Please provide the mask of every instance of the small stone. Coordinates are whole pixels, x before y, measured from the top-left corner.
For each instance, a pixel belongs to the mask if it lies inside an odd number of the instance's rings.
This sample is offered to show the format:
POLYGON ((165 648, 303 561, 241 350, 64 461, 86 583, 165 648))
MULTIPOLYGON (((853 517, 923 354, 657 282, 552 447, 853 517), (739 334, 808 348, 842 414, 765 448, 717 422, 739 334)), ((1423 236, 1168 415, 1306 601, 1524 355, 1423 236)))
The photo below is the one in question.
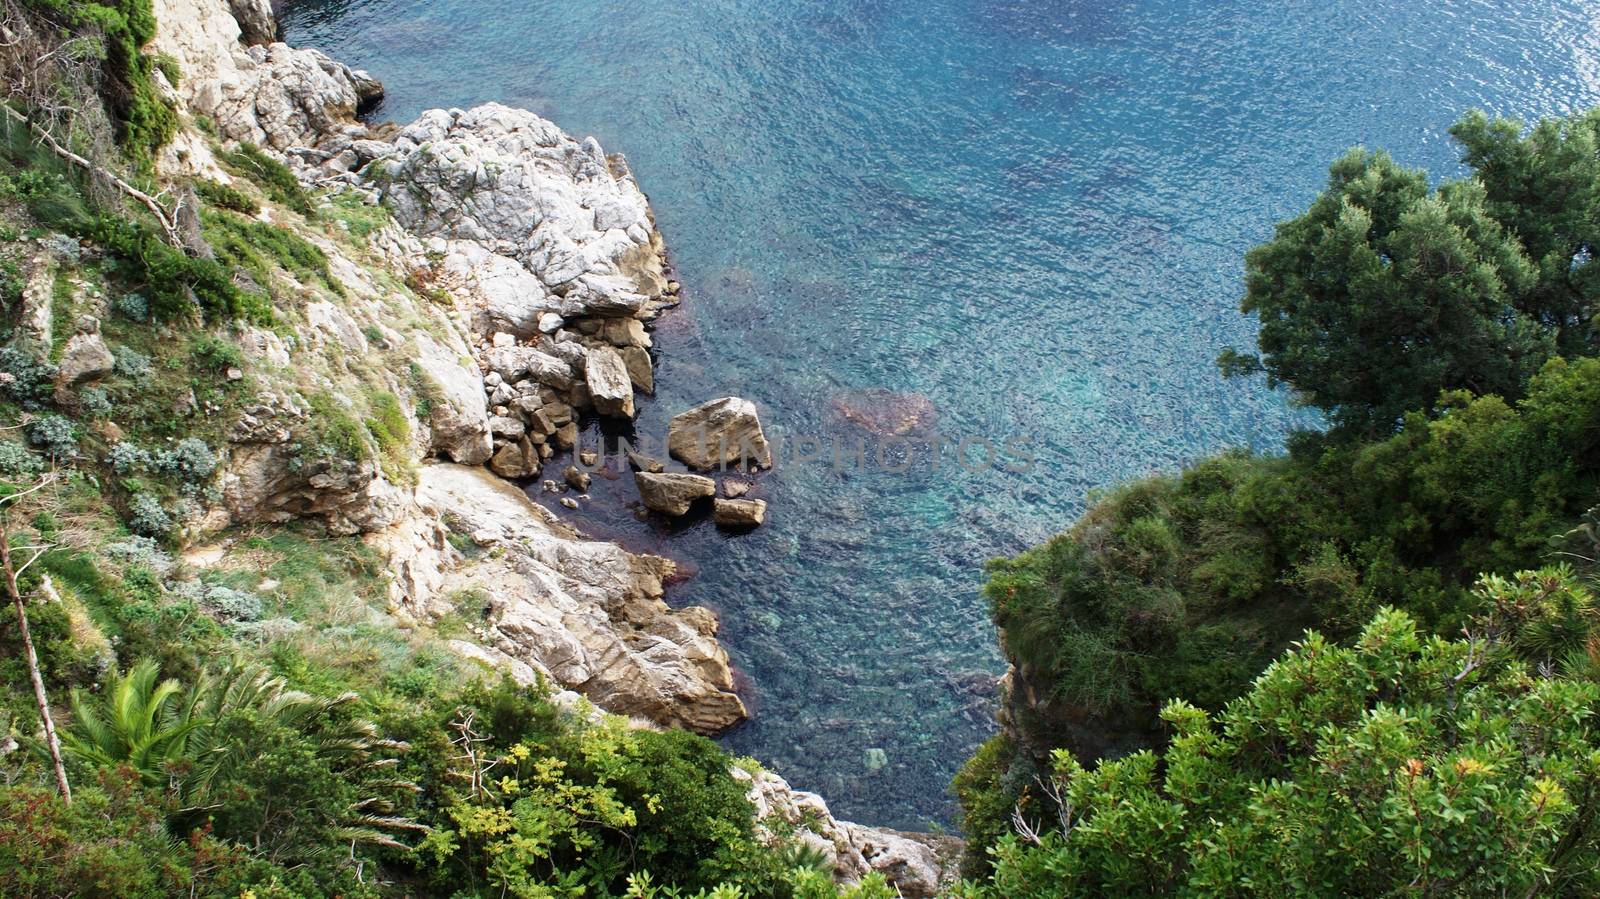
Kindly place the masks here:
POLYGON ((516 339, 514 335, 503 332, 496 332, 492 338, 492 345, 496 348, 511 347, 516 345, 516 339))
POLYGON ((553 312, 546 312, 541 315, 538 321, 538 328, 542 333, 549 334, 553 334, 564 326, 564 321, 561 316, 553 312))
POLYGON ((866 750, 865 755, 865 765, 869 773, 876 773, 882 770, 888 764, 887 755, 883 748, 873 747, 866 750))
POLYGON ((562 506, 566 508, 575 510, 579 508, 579 503, 574 499, 570 497, 562 497, 559 501, 562 506))
POLYGON ((226 371, 226 378, 231 382, 242 380, 244 376, 244 372, 239 367, 229 367, 226 371))
POLYGON ((620 353, 631 381, 636 389, 647 394, 653 394, 654 389, 652 361, 647 350, 634 346, 621 348, 620 353))
POLYGON ((568 485, 578 490, 583 491, 587 490, 591 482, 590 474, 581 470, 575 466, 568 466, 563 472, 563 477, 568 485))
POLYGON ((513 479, 533 476, 537 474, 539 469, 539 457, 525 437, 521 439, 504 443, 489 461, 489 468, 503 477, 513 479))
POLYGON ((713 502, 713 521, 720 526, 735 528, 752 528, 763 524, 767 505, 765 501, 757 499, 718 499, 713 502))
POLYGON ((579 453, 579 458, 585 467, 592 468, 599 462, 599 453, 593 450, 585 450, 579 453))
POLYGON ((726 497, 732 499, 741 497, 748 493, 752 485, 749 481, 731 476, 724 479, 722 486, 723 492, 726 497))
POLYGON ((631 449, 627 454, 629 463, 637 470, 652 473, 660 473, 664 471, 664 464, 658 460, 631 449))

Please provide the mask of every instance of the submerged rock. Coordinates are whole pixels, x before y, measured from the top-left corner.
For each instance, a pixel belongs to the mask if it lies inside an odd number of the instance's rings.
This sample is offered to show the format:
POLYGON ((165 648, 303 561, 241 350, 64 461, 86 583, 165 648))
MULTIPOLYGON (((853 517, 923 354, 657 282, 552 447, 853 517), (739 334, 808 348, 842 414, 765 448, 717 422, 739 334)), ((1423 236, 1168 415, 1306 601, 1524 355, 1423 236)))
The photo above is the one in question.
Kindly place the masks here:
POLYGON ((831 404, 834 412, 846 421, 878 436, 895 437, 931 430, 937 422, 937 411, 931 400, 923 394, 897 392, 875 388, 843 393, 834 397, 831 404))
POLYGON ((712 479, 697 475, 678 473, 654 473, 639 470, 635 475, 635 482, 645 506, 651 510, 672 516, 681 516, 687 513, 693 502, 699 499, 711 497, 715 494, 715 483, 712 479))
POLYGON ((668 449, 671 455, 693 468, 708 470, 731 464, 743 463, 755 467, 771 467, 771 450, 762 430, 755 404, 737 397, 724 397, 704 404, 673 417, 669 423, 668 436, 668 449))

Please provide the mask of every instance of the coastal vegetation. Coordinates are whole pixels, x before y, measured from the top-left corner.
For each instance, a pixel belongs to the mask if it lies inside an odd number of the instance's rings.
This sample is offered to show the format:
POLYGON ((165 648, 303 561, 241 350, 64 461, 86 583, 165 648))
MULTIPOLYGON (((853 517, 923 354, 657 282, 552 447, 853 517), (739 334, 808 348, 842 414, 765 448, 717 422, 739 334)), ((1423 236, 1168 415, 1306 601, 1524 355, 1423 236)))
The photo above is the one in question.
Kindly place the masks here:
MULTIPOLYGON (((420 271, 339 277, 388 223, 389 210, 309 187, 273 152, 249 141, 222 142, 165 94, 185 73, 144 49, 156 29, 150 0, 0 0, 10 40, 0 59, 14 92, 0 124, 0 565, 11 613, 0 646, 0 895, 19 896, 377 897, 381 896, 888 899, 898 890, 874 870, 840 883, 825 809, 805 804, 790 819, 761 807, 760 766, 696 734, 607 714, 523 663, 520 680, 459 651, 497 599, 473 588, 448 593, 449 611, 415 609, 394 582, 419 575, 331 513, 311 521, 322 495, 285 489, 283 507, 217 535, 205 518, 245 476, 224 477, 232 445, 284 447, 283 481, 417 487, 420 431, 457 400, 422 363, 392 350, 402 337, 439 330, 421 311, 449 295, 420 271), (157 175, 154 160, 186 128, 218 164, 206 175, 157 175), (358 320, 351 284, 366 278, 376 312, 358 320)), ((1232 452, 1106 492, 1067 534, 991 567, 986 593, 1014 670, 1003 729, 956 779, 969 846, 961 896, 1300 894, 1594 895, 1600 872, 1600 637, 1593 583, 1600 542, 1600 370, 1594 253, 1600 226, 1600 115, 1522 126, 1472 113, 1453 129, 1471 176, 1438 184, 1382 154, 1356 150, 1334 163, 1327 192, 1248 257, 1245 307, 1262 325, 1257 351, 1223 356, 1228 374, 1263 374, 1327 416, 1328 429, 1296 436, 1283 456, 1232 452)), ((437 556, 497 560, 513 550, 433 522, 437 556)))
POLYGON ((1232 376, 1262 372, 1326 415, 1327 430, 1296 434, 1282 457, 1233 452, 1106 492, 1067 533, 1014 558, 993 561, 985 588, 1014 676, 1007 716, 1013 725, 970 760, 955 785, 966 809, 968 871, 1006 885, 998 895, 1203 892, 1225 884, 1296 884, 1301 893, 1391 894, 1427 882, 1440 890, 1585 893, 1597 861, 1590 842, 1594 516, 1600 499, 1600 313, 1590 282, 1600 204, 1595 112, 1525 128, 1470 113, 1452 129, 1471 174, 1434 186, 1383 154, 1354 149, 1331 166, 1329 185, 1306 212, 1247 255, 1244 311, 1260 318, 1259 351, 1220 360, 1232 376), (1514 735, 1527 689, 1571 701, 1570 757, 1514 735), (1534 613, 1569 616, 1562 625, 1546 620, 1534 629, 1566 634, 1563 655, 1509 661, 1496 620, 1534 613), (1521 779, 1491 788, 1505 798, 1521 790, 1555 790, 1551 799, 1524 793, 1519 808, 1562 809, 1572 800, 1572 818, 1526 820, 1468 798, 1479 772, 1521 779), (1473 727, 1495 720, 1495 731, 1463 736, 1467 679, 1494 674, 1479 686, 1473 727), (1430 821, 1401 834, 1395 814, 1426 806, 1430 821), (1021 808, 1055 824, 1018 834, 1021 808), (1477 739, 1481 747, 1511 747, 1499 758, 1460 754, 1477 739), (1586 566, 1528 573, 1559 559, 1586 566), (1401 667, 1379 676, 1374 651, 1401 667), (1371 844, 1351 844, 1349 833, 1371 834, 1371 844))

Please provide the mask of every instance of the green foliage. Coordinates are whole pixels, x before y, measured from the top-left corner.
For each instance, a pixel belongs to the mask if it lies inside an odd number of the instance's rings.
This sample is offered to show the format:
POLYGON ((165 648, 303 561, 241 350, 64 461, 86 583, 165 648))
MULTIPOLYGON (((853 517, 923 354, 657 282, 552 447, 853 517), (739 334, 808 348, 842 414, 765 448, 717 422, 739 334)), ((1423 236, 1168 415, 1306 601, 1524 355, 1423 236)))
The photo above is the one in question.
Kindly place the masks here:
POLYGON ((366 419, 365 426, 378 447, 380 463, 389 481, 402 484, 415 482, 416 475, 411 460, 411 432, 410 421, 394 395, 388 392, 378 392, 371 399, 371 416, 366 419))
POLYGON ((94 768, 116 768, 125 766, 135 772, 147 786, 164 787, 182 765, 194 762, 187 752, 190 735, 207 721, 195 714, 195 704, 185 699, 182 685, 175 679, 160 680, 157 663, 147 660, 137 663, 125 673, 112 672, 101 696, 93 699, 79 690, 72 697, 72 727, 62 734, 63 748, 73 757, 94 768))
POLYGON ((460 896, 616 894, 627 888, 629 875, 643 871, 686 892, 732 884, 757 897, 779 891, 787 876, 779 855, 761 847, 755 839, 751 808, 741 784, 729 774, 730 758, 709 740, 680 731, 659 732, 629 729, 620 719, 585 720, 555 707, 540 694, 503 682, 492 687, 472 686, 444 716, 416 724, 414 763, 424 761, 430 770, 420 781, 429 794, 444 798, 416 859, 436 882, 460 890, 460 896))
MULTIPOLYGON (((1004 733, 991 737, 964 764, 950 786, 963 807, 962 831, 973 845, 987 847, 995 844, 1001 837, 1010 832, 1012 810, 1021 797, 1022 784, 1012 770, 1018 767, 1015 747, 1004 733)), ((978 878, 988 874, 989 857, 986 852, 970 852, 963 857, 963 877, 978 878)))
POLYGON ((60 223, 65 231, 95 241, 126 264, 118 273, 131 280, 132 286, 148 295, 150 313, 161 320, 181 320, 191 313, 196 299, 202 312, 225 319, 241 318, 258 323, 271 323, 271 308, 264 299, 244 292, 235 285, 226 268, 215 259, 189 255, 167 244, 150 224, 101 213, 86 221, 60 223))
MULTIPOLYGON (((140 51, 156 34, 152 0, 35 0, 29 5, 34 12, 45 15, 63 32, 99 38, 103 51, 99 91, 104 107, 116 128, 117 141, 130 161, 147 170, 156 151, 170 141, 177 131, 178 116, 158 90, 152 74, 169 67, 140 51)), ((168 79, 176 85, 176 65, 168 79)))
POLYGON ((1175 735, 1164 753, 1145 751, 1087 769, 1065 750, 1055 754, 1048 807, 1024 807, 1025 833, 1004 837, 993 850, 994 879, 964 888, 964 897, 1327 895, 1591 895, 1600 886, 1596 812, 1600 810, 1600 734, 1595 731, 1600 684, 1541 675, 1493 637, 1451 641, 1426 637, 1404 612, 1382 610, 1348 648, 1312 632, 1259 676, 1251 690, 1215 717, 1183 701, 1172 701, 1161 714, 1175 735))
POLYGON ((280 225, 252 220, 226 212, 208 212, 203 215, 206 236, 222 263, 246 270, 262 288, 269 288, 275 281, 274 269, 279 268, 302 279, 318 279, 331 290, 342 294, 342 287, 331 275, 325 253, 319 248, 280 225))
POLYGON ((312 412, 310 420, 310 432, 305 442, 310 453, 315 458, 330 458, 358 463, 372 457, 366 430, 337 399, 327 393, 316 393, 306 398, 312 412))
POLYGON ((258 145, 242 141, 235 149, 223 152, 219 158, 230 170, 254 182, 274 201, 306 216, 313 215, 312 200, 293 173, 286 165, 265 153, 258 145))
POLYGON ((198 831, 186 840, 172 840, 162 825, 162 801, 117 772, 109 772, 96 783, 76 782, 70 807, 50 790, 29 784, 11 785, 0 791, 0 894, 19 899, 73 896, 127 899, 166 899, 175 895, 204 899, 235 899, 246 894, 262 899, 284 899, 317 893, 291 891, 283 885, 300 878, 252 855, 242 846, 231 846, 198 831))
POLYGON ((215 207, 232 211, 248 216, 256 216, 260 211, 260 205, 253 198, 236 188, 207 179, 195 180, 194 187, 198 196, 215 207))
MULTIPOLYGON (((1021 727, 1035 745, 1069 747, 1088 756, 1127 752, 1160 739, 1155 710, 1176 695, 1214 711, 1244 691, 1259 670, 1301 630, 1314 626, 1337 638, 1351 635, 1382 605, 1398 606, 1442 633, 1456 632, 1476 606, 1468 590, 1479 571, 1512 570, 1538 564, 1550 549, 1550 538, 1571 528, 1600 493, 1600 359, 1552 360, 1530 384, 1526 398, 1513 407, 1498 398, 1447 394, 1436 419, 1413 413, 1400 433, 1371 445, 1307 440, 1288 458, 1261 458, 1235 453, 1206 460, 1180 473, 1125 485, 1104 498, 1069 532, 1015 558, 991 563, 985 592, 1028 701, 1013 707, 1021 727)), ((978 789, 965 799, 973 811, 995 800, 993 793, 978 789)))
POLYGON ((174 522, 157 497, 148 493, 136 493, 129 502, 128 527, 137 534, 158 538, 166 538, 173 528, 174 522))
POLYGON ((37 409, 48 403, 53 393, 53 382, 57 372, 56 366, 36 359, 30 352, 15 346, 0 347, 0 375, 4 375, 3 386, 5 395, 25 409, 37 409))
POLYGON ((1242 309, 1260 318, 1259 355, 1224 354, 1220 364, 1232 375, 1265 370, 1271 383, 1287 383, 1307 402, 1328 412, 1334 424, 1354 434, 1387 435, 1409 411, 1431 409, 1443 391, 1464 390, 1518 400, 1532 375, 1553 355, 1585 355, 1597 351, 1600 269, 1591 262, 1600 220, 1600 156, 1596 152, 1597 113, 1541 123, 1525 137, 1519 124, 1472 113, 1452 130, 1474 175, 1430 189, 1424 172, 1402 168, 1385 154, 1353 150, 1331 166, 1329 186, 1305 214, 1279 225, 1273 239, 1246 256, 1247 288, 1242 309))
POLYGON ((77 453, 78 426, 70 419, 54 413, 50 413, 32 419, 24 426, 29 443, 47 455, 57 459, 69 459, 77 453))

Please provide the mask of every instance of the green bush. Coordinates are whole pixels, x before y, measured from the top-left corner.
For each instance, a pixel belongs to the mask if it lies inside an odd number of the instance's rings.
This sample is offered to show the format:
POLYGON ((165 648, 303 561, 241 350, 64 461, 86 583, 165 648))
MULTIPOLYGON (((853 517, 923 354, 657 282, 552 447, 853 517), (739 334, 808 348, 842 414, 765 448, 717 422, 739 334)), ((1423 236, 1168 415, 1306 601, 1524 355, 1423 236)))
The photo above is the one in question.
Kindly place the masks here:
POLYGON ((248 892, 260 899, 287 899, 295 895, 321 895, 287 891, 284 882, 300 884, 301 878, 256 857, 241 846, 231 846, 199 831, 185 840, 175 840, 165 831, 163 800, 113 771, 94 782, 78 779, 70 807, 50 790, 27 784, 11 785, 0 791, 0 894, 13 897, 91 896, 124 899, 163 899, 177 895, 211 899, 237 899, 248 892))
POLYGON ((292 171, 284 164, 266 153, 257 145, 242 141, 235 149, 223 152, 220 156, 221 161, 234 172, 256 183, 272 200, 306 216, 312 215, 314 211, 311 198, 292 171))
POLYGON ((215 207, 240 213, 249 216, 254 216, 260 212, 260 205, 252 198, 236 188, 207 179, 200 179, 193 183, 198 196, 215 207))
MULTIPOLYGON (((1022 833, 1006 836, 993 848, 994 878, 960 891, 963 897, 1170 896, 1259 895, 1354 896, 1447 895, 1593 895, 1600 886, 1600 771, 1595 752, 1600 685, 1587 678, 1553 677, 1519 657, 1498 628, 1486 627, 1467 640, 1430 639, 1405 613, 1383 609, 1348 648, 1311 633, 1262 673, 1248 692, 1215 717, 1186 702, 1172 701, 1161 714, 1175 732, 1170 747, 1085 767, 1067 751, 1056 752, 1045 794, 1052 802, 1024 807, 1022 833)), ((1502 614, 1525 620, 1533 596, 1523 589, 1501 591, 1502 614)), ((1570 574, 1548 572, 1522 579, 1526 586, 1554 582, 1571 592, 1570 574)), ((1580 644, 1588 640, 1595 624, 1591 601, 1580 644)))

